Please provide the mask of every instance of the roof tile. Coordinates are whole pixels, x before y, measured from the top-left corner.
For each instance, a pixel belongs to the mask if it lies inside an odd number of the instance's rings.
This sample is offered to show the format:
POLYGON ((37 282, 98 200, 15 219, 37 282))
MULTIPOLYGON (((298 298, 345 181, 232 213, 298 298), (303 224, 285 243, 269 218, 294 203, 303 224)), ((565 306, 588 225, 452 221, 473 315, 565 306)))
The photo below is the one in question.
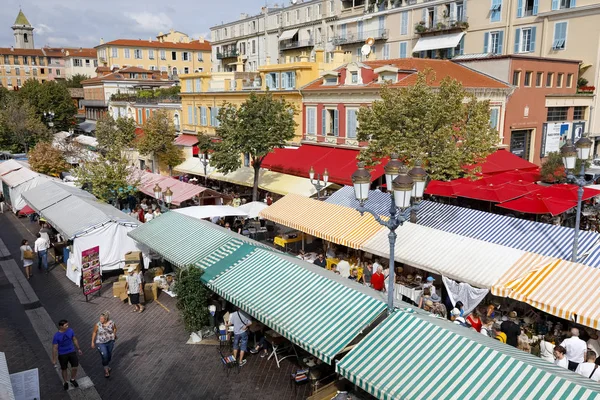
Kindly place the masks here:
POLYGON ((173 49, 194 50, 211 51, 211 43, 207 41, 201 42, 197 40, 189 43, 183 43, 165 42, 142 40, 118 39, 113 41, 107 42, 96 47, 96 48, 108 46, 120 46, 143 47, 156 48, 173 49))

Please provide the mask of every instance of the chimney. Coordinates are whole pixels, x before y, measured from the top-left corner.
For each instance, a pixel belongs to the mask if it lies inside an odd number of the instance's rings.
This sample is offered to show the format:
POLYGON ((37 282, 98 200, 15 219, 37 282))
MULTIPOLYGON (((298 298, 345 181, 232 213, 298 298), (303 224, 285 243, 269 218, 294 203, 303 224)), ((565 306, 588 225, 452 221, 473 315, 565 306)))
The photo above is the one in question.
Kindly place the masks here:
POLYGON ((336 67, 342 65, 344 62, 344 51, 339 48, 337 48, 333 53, 333 63, 334 63, 336 67))
POLYGON ((204 43, 205 41, 205 40, 204 36, 200 36, 198 39, 199 44, 200 43, 204 43))
POLYGON ((104 39, 102 38, 100 38, 100 43, 101 45, 104 44, 104 39))
POLYGON ((319 64, 324 62, 324 50, 322 49, 316 49, 315 52, 315 62, 319 64))
POLYGON ((271 63, 271 58, 272 57, 268 56, 266 58, 266 65, 270 65, 271 63))
POLYGON ((14 52, 14 46, 11 46, 11 47, 10 51, 13 52, 14 52))
POLYGON ((149 37, 148 41, 151 43, 152 41, 152 37, 149 37))
POLYGON ((172 27, 169 32, 172 34, 173 32, 174 34, 174 30, 172 27))
POLYGON ((300 55, 299 60, 301 62, 308 62, 309 60, 309 56, 304 52, 300 55))

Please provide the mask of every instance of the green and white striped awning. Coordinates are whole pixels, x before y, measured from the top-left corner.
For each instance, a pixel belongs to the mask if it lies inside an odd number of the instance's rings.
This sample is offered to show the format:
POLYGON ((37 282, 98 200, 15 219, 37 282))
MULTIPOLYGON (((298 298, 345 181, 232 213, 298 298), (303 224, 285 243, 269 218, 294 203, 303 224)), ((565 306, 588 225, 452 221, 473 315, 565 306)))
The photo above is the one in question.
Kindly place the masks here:
POLYGON ((210 268, 221 271, 223 263, 225 271, 207 284, 209 288, 293 342, 328 363, 378 317, 386 308, 385 303, 366 294, 359 292, 329 278, 312 271, 313 265, 284 255, 258 248, 233 264, 224 259, 210 268))
POLYGON ((138 242, 145 245, 176 266, 182 267, 194 264, 206 268, 225 257, 233 253, 245 243, 250 243, 257 246, 267 247, 243 236, 220 227, 207 221, 199 220, 176 212, 167 212, 129 232, 128 235, 138 242))
POLYGON ((476 332, 427 314, 398 310, 369 334, 337 364, 336 371, 377 398, 386 400, 457 399, 508 399, 530 400, 547 399, 557 400, 562 399, 600 399, 600 385, 588 379, 529 354, 484 336, 476 332))

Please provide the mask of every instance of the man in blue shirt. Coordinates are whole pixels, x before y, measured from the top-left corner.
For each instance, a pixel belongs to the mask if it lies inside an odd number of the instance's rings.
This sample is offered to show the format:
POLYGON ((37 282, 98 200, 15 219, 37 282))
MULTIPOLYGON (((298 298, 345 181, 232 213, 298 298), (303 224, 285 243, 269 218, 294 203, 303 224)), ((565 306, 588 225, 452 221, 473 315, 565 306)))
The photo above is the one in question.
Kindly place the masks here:
POLYGON ((82 354, 78 341, 67 320, 61 320, 58 324, 59 331, 54 335, 53 342, 52 362, 54 366, 58 359, 61 368, 63 380, 64 381, 63 385, 64 391, 69 389, 67 368, 69 363, 71 366, 71 377, 70 382, 75 387, 79 386, 76 379, 78 364, 78 355, 82 354))
POLYGON ((238 351, 240 351, 240 355, 238 363, 240 367, 245 364, 244 355, 247 351, 248 339, 248 329, 252 322, 251 317, 244 313, 238 309, 238 310, 230 314, 228 325, 233 325, 234 329, 233 354, 234 358, 237 358, 238 351))

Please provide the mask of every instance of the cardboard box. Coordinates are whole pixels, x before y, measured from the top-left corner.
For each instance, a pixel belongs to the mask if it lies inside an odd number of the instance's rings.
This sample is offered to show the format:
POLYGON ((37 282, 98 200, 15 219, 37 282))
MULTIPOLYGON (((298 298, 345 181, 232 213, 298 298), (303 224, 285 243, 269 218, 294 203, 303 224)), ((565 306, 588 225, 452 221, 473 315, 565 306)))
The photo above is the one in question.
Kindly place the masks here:
POLYGON ((157 296, 157 292, 155 283, 146 283, 144 286, 144 298, 146 302, 153 300, 156 300, 157 296))
POLYGON ((122 299, 122 295, 125 294, 125 297, 127 297, 126 288, 125 289, 126 282, 120 281, 113 283, 113 297, 118 297, 122 299))
POLYGON ((141 251, 131 251, 126 253, 125 254, 125 264, 133 264, 135 263, 140 264, 142 260, 142 255, 141 251))
POLYGON ((125 282, 126 280, 126 275, 124 274, 120 275, 119 274, 118 281, 121 282, 125 282))

